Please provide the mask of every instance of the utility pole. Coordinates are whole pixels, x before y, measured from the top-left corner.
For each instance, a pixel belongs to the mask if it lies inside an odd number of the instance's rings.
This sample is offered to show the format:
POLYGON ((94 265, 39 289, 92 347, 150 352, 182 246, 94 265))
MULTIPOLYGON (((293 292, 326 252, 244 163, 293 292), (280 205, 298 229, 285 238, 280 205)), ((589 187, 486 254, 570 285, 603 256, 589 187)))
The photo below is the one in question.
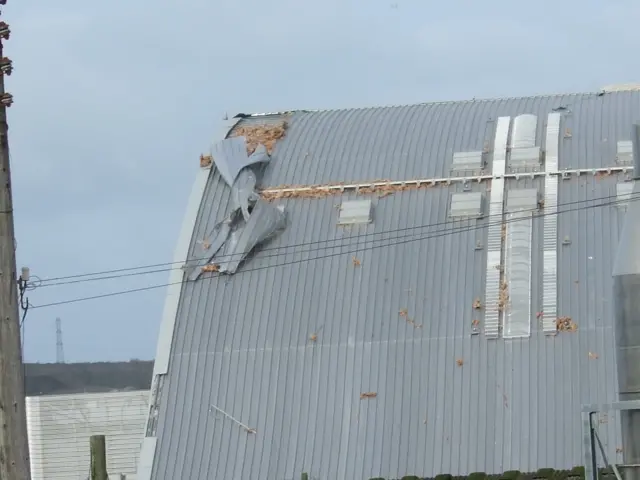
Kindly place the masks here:
MULTIPOLYGON (((0 426, 0 480, 31 480, 26 420, 24 382, 24 375, 20 335, 18 285, 15 251, 15 243, 8 138, 8 129, 6 109, 12 102, 12 96, 5 92, 4 77, 11 74, 12 67, 11 61, 2 54, 2 40, 8 40, 10 32, 9 27, 5 22, 0 22, 0 426)), ((7 0, 0 0, 0 5, 4 5, 7 0)))
POLYGON ((106 441, 104 435, 95 435, 90 437, 90 464, 91 480, 108 480, 108 477, 106 461, 106 441))

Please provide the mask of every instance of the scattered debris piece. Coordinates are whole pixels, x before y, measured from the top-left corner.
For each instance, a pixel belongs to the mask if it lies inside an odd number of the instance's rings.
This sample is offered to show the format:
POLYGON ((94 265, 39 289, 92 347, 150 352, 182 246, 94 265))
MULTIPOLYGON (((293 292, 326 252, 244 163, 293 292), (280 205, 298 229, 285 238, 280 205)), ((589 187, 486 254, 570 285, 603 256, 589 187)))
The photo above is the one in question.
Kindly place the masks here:
POLYGON ((536 313, 536 318, 539 319, 543 318, 544 314, 544 312, 542 311, 540 311, 536 313))
POLYGON ((482 303, 480 299, 481 298, 475 298, 473 302, 473 308, 477 310, 482 308, 482 303))
POLYGON ((474 319, 472 322, 472 326, 476 327, 479 326, 480 323, 478 319, 474 319))
POLYGON ((505 224, 504 223, 501 227, 501 239, 504 240, 505 240, 506 236, 507 228, 505 224))
POLYGON ((220 266, 217 264, 208 264, 202 267, 202 272, 219 272, 220 270, 220 266))
POLYGON ((600 414, 598 419, 598 423, 603 424, 607 424, 608 422, 608 415, 605 413, 601 413, 603 414, 600 414))
POLYGON ((503 311, 507 308, 509 301, 509 291, 508 282, 502 281, 500 285, 499 295, 498 302, 498 311, 503 311))
POLYGON ((573 321, 571 317, 567 316, 563 316, 556 319, 556 325, 557 331, 562 332, 573 332, 577 331, 577 324, 573 321))
POLYGON ((201 245, 201 246, 203 250, 208 250, 211 248, 211 244, 209 241, 205 240, 200 240, 196 242, 201 245))
POLYGON ((616 447, 616 453, 622 453, 623 451, 622 447, 616 447))
POLYGON ((480 322, 478 319, 474 319, 472 322, 472 329, 471 334, 474 335, 478 335, 480 332, 480 322))
POLYGON ((428 422, 428 418, 425 417, 424 421, 423 422, 423 423, 425 426, 428 422))
POLYGON ((545 202, 544 198, 542 198, 538 200, 538 208, 540 209, 544 209, 545 203, 545 202))
POLYGON ((407 323, 414 327, 414 328, 418 329, 422 328, 422 324, 419 324, 417 323, 413 320, 407 317, 407 323))
POLYGON ((458 367, 459 367, 463 366, 464 362, 463 359, 460 358, 456 360, 456 363, 458 367))
POLYGON ((226 412, 214 405, 211 405, 211 408, 217 411, 243 428, 247 433, 251 434, 255 434, 256 430, 255 429, 248 426, 238 420, 226 412))
POLYGON ((317 335, 316 333, 312 333, 314 334, 310 335, 309 340, 313 342, 316 342, 317 340, 317 335))
POLYGON ((357 267, 361 265, 361 261, 355 256, 353 256, 352 259, 353 266, 357 267))
POLYGON ((495 267, 499 272, 503 272, 504 270, 504 266, 501 264, 497 264, 499 265, 495 265, 495 267))
POLYGON ((375 398, 377 397, 377 393, 375 392, 365 392, 360 394, 360 399, 368 399, 375 398))
POLYGON ((213 157, 210 155, 205 155, 201 154, 200 157, 200 167, 204 168, 209 166, 212 165, 213 161, 213 157))
POLYGON ((588 353, 589 359, 597 359, 599 358, 598 354, 591 352, 588 353))
POLYGON ((570 138, 572 137, 572 133, 570 128, 567 128, 565 129, 564 138, 570 138))
POLYGON ((399 315, 403 317, 407 317, 408 315, 408 310, 406 308, 402 308, 399 312, 399 315))
POLYGON ((284 121, 273 124, 241 125, 233 129, 231 136, 236 137, 245 136, 247 152, 250 155, 254 153, 259 144, 264 146, 270 156, 278 140, 284 137, 287 127, 287 122, 284 121))

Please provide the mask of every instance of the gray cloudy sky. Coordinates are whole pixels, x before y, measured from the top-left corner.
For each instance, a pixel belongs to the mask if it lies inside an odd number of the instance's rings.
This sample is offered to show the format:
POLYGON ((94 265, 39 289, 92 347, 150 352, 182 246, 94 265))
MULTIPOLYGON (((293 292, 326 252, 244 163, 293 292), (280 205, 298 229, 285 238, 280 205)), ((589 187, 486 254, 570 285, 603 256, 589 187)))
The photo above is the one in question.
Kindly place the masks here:
MULTIPOLYGON (((19 265, 28 264, 35 275, 45 278, 170 261, 200 153, 208 149, 223 113, 396 104, 481 97, 594 90, 606 84, 640 80, 636 46, 640 45, 640 2, 581 0, 522 2, 464 0, 444 2, 425 0, 289 0, 226 2, 206 0, 136 0, 36 2, 9 0, 2 14, 13 30, 4 52, 14 60, 15 70, 7 85, 16 100, 9 113, 19 265)), ((26 324, 26 360, 46 362, 55 361, 55 316, 62 317, 67 362, 153 358, 165 291, 158 290, 29 311, 26 324)), ((30 301, 36 305, 166 282, 168 273, 43 288, 30 292, 30 301)))

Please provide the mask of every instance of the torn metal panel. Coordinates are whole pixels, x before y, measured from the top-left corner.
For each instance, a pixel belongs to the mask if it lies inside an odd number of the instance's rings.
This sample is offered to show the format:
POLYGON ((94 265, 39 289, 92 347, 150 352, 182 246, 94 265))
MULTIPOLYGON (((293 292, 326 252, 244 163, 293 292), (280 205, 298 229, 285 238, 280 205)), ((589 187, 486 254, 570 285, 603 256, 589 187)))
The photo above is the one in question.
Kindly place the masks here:
POLYGON ((228 217, 214 226, 211 232, 207 235, 205 239, 199 242, 194 252, 193 259, 186 269, 187 278, 191 281, 196 280, 202 272, 202 267, 209 263, 227 241, 232 231, 232 225, 235 219, 238 215, 239 210, 234 210, 228 217))
POLYGON ((219 263, 221 272, 231 273, 235 273, 241 263, 256 245, 268 239, 285 226, 286 218, 283 206, 275 207, 262 200, 258 200, 255 205, 248 220, 243 227, 238 229, 232 233, 231 238, 225 249, 224 256, 230 260, 219 263))
POLYGON ((260 163, 268 162, 270 158, 264 146, 259 144, 254 153, 248 156, 246 149, 246 139, 242 136, 225 139, 215 144, 212 149, 212 154, 213 160, 221 176, 229 186, 232 186, 240 173, 245 168, 260 163))
POLYGON ((232 190, 232 194, 233 210, 241 209, 240 210, 245 221, 248 221, 250 212, 249 211, 250 206, 254 204, 259 198, 259 196, 255 189, 257 182, 257 178, 255 172, 250 168, 245 168, 240 171, 233 185, 232 190))

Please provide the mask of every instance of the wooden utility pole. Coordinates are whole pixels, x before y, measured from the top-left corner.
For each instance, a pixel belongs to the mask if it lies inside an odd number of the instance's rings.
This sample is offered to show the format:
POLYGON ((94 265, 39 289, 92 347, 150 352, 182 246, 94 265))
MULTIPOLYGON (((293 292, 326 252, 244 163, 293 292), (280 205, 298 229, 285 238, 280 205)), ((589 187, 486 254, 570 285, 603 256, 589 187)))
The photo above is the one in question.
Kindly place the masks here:
MULTIPOLYGON (((25 408, 24 375, 21 349, 14 230, 8 138, 8 129, 6 108, 11 105, 12 97, 5 92, 4 76, 11 74, 11 62, 2 54, 2 39, 9 39, 9 26, 5 23, 0 21, 0 480, 31 480, 25 408)), ((7 0, 0 0, 0 4, 4 4, 7 0)))
POLYGON ((90 462, 91 480, 108 480, 108 477, 106 461, 106 443, 104 435, 95 435, 90 437, 90 462))

